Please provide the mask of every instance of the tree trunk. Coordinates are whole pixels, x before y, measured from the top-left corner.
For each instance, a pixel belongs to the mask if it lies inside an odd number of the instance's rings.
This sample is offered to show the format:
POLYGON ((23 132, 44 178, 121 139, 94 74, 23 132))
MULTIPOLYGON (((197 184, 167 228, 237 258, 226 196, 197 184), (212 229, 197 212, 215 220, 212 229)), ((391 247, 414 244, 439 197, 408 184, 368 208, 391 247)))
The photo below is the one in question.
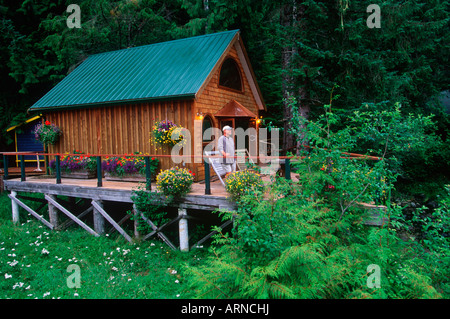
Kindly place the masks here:
POLYGON ((291 0, 282 8, 281 15, 281 24, 284 28, 285 44, 282 49, 282 84, 283 106, 284 131, 283 136, 283 151, 292 151, 293 147, 297 147, 297 155, 300 147, 300 141, 296 141, 295 137, 290 131, 292 128, 292 122, 291 98, 295 96, 299 113, 303 117, 307 118, 309 113, 309 106, 305 102, 307 94, 306 85, 306 81, 299 87, 294 76, 294 69, 299 69, 302 65, 295 65, 299 62, 296 34, 302 31, 302 26, 301 22, 304 15, 304 8, 297 4, 295 0, 291 0))

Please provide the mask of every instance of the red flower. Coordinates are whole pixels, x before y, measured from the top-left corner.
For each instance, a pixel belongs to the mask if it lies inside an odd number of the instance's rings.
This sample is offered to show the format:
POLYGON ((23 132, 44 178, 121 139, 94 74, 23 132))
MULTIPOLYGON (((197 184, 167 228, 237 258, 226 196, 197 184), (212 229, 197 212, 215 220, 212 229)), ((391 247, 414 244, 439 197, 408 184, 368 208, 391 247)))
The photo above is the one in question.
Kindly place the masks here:
POLYGON ((46 120, 48 121, 45 121, 45 125, 50 125, 51 124, 50 121, 46 120))
POLYGON ((155 160, 154 156, 153 158, 152 156, 151 160, 155 160))

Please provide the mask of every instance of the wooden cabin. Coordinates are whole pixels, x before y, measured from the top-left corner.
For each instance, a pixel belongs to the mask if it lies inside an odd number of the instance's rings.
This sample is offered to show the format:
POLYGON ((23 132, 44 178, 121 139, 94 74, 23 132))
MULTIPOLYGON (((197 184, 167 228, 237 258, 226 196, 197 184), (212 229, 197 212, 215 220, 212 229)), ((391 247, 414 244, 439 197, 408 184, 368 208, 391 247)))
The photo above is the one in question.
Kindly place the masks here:
MULTIPOLYGON (((194 138, 202 138, 202 131, 209 127, 221 128, 225 125, 245 128, 256 125, 260 111, 266 108, 242 40, 239 30, 234 30, 98 54, 89 57, 29 109, 30 112, 38 112, 61 129, 63 134, 57 144, 49 147, 49 152, 62 153, 77 150, 92 154, 130 154, 137 151, 152 154, 170 154, 170 149, 159 149, 150 143, 150 132, 155 121, 169 120, 191 131, 193 153, 201 154, 203 147, 212 141, 203 141, 194 145, 194 138)), ((204 177, 203 163, 186 163, 185 165, 195 173, 198 181, 204 177)), ((162 158, 160 169, 170 168, 175 165, 170 158, 162 158)))

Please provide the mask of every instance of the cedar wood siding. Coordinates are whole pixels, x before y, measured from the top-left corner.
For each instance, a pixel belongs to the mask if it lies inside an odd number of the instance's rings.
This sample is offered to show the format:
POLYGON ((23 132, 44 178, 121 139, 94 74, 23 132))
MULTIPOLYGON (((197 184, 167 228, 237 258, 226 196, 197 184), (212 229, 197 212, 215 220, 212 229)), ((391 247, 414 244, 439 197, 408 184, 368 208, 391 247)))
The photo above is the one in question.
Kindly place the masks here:
MULTIPOLYGON (((191 131, 193 130, 192 105, 193 101, 183 100, 173 101, 120 105, 104 107, 88 108, 72 110, 64 110, 56 112, 50 112, 45 115, 47 119, 61 128, 63 132, 59 142, 53 146, 49 146, 49 151, 59 153, 72 152, 76 150, 92 154, 131 154, 135 152, 140 152, 157 155, 170 154, 170 149, 157 149, 150 141, 150 131, 155 121, 169 119, 191 131)), ((166 169, 173 166, 169 158, 160 158, 160 169, 166 169)), ((186 166, 192 170, 191 165, 186 166)))

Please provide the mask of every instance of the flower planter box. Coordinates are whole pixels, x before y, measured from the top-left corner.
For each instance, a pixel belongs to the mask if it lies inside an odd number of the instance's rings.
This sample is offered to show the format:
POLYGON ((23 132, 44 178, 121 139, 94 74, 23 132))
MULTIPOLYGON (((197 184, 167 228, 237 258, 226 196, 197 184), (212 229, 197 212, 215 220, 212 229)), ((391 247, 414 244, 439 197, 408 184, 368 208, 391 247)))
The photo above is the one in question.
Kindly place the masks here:
POLYGON ((78 170, 76 171, 68 172, 62 171, 61 173, 61 177, 64 178, 83 179, 90 179, 95 178, 97 177, 97 173, 94 171, 82 170, 78 170))
POLYGON ((358 206, 364 210, 363 218, 362 222, 366 225, 377 226, 382 226, 386 225, 389 221, 389 217, 387 214, 387 207, 383 205, 377 205, 365 203, 358 203, 358 206))
POLYGON ((105 173, 105 179, 109 181, 114 181, 133 182, 146 182, 146 178, 144 175, 137 173, 130 174, 126 174, 121 176, 108 173, 105 173))

